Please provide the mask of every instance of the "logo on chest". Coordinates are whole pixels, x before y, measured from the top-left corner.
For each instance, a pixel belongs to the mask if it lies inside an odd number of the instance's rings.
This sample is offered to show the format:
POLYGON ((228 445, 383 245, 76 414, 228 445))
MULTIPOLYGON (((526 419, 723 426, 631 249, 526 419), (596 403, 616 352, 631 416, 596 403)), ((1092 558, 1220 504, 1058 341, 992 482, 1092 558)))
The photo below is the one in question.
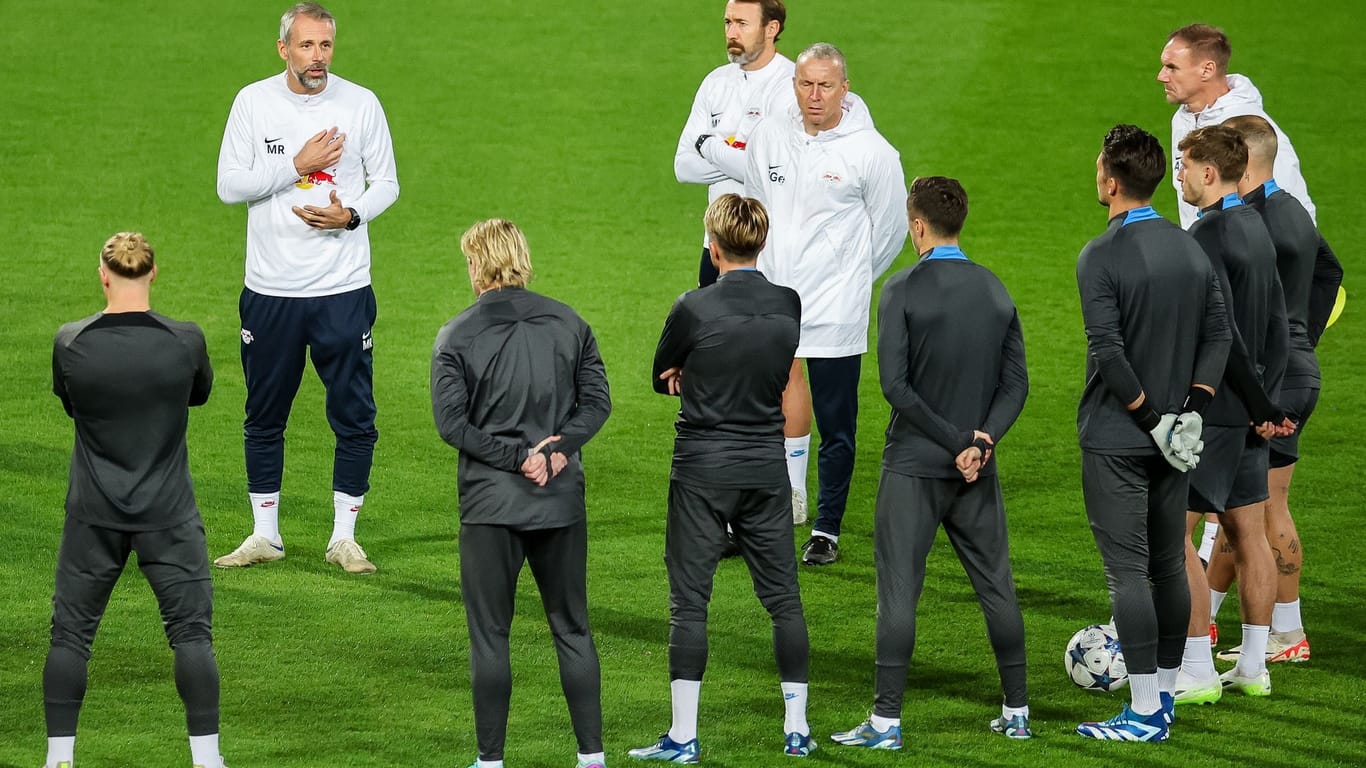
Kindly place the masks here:
POLYGON ((780 172, 783 167, 782 163, 776 165, 768 165, 769 181, 781 185, 785 184, 785 176, 780 172))
POLYGON ((824 182, 831 184, 837 184, 842 181, 842 177, 834 172, 825 172, 821 177, 824 182))
POLYGON ((283 137, 273 139, 269 138, 264 139, 265 148, 268 155, 285 155, 285 149, 282 143, 283 137))

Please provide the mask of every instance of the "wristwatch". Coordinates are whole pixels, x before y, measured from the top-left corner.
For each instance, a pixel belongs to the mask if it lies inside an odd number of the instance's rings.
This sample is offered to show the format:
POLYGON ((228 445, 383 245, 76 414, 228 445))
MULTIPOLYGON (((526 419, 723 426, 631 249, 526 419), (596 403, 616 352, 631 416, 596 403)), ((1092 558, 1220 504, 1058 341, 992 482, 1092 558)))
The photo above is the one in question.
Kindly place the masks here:
POLYGON ((712 134, 702 134, 697 138, 695 145, 695 149, 700 156, 702 152, 702 147, 705 142, 713 136, 712 134))
POLYGON ((351 217, 349 222, 345 226, 346 230, 351 231, 357 229, 361 223, 361 219, 356 209, 348 207, 347 209, 350 213, 351 217))

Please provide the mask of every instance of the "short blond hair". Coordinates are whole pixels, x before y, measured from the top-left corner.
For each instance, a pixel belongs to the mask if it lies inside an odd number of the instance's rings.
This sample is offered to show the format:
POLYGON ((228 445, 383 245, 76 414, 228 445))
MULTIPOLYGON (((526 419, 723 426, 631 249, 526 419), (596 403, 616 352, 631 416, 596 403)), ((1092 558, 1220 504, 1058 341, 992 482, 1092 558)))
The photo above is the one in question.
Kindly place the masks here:
POLYGON ((124 278, 133 279, 142 277, 151 272, 155 265, 153 249, 144 236, 137 232, 119 232, 109 238, 104 244, 100 253, 100 264, 114 274, 124 278))
POLYGON ((527 242, 523 233, 516 225, 506 219, 494 218, 477 222, 464 232, 460 241, 460 249, 473 266, 472 284, 476 291, 507 287, 525 287, 530 281, 533 274, 527 242))
POLYGON ((746 263, 754 261, 765 244, 769 229, 769 220, 766 210, 760 201, 733 193, 728 193, 719 197, 709 205, 704 215, 704 227, 711 241, 720 247, 724 258, 731 263, 746 263))

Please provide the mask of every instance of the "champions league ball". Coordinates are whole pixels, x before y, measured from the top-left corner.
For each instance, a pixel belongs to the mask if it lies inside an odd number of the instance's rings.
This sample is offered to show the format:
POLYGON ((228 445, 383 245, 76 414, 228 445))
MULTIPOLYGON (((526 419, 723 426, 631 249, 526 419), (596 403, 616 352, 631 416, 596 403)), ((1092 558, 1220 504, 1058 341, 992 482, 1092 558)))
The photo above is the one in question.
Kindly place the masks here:
POLYGON ((1121 689, 1127 685, 1127 670, 1115 627, 1111 625, 1091 625, 1080 630, 1073 635, 1067 646, 1064 662, 1068 675, 1075 684, 1084 689, 1111 692, 1121 689))

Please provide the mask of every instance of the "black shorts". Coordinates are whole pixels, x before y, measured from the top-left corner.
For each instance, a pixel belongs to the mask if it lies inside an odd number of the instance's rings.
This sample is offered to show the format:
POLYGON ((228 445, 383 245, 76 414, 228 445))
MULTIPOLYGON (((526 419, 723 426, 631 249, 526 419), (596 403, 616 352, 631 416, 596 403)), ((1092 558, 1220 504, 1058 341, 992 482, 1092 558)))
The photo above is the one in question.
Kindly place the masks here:
POLYGON ((1294 433, 1287 437, 1278 437, 1271 440, 1269 467, 1276 468, 1290 466, 1296 463, 1299 457, 1299 441, 1305 426, 1316 406, 1320 390, 1318 386, 1287 388, 1282 391, 1280 403, 1287 417, 1296 423, 1297 427, 1294 433))
POLYGON ((1268 442, 1260 438, 1248 427, 1207 426, 1203 429, 1201 437, 1204 443, 1198 466, 1190 472, 1189 511, 1221 513, 1227 509, 1251 505, 1264 501, 1269 497, 1267 477, 1269 453, 1268 442))
POLYGON ((197 515, 173 527, 161 530, 129 532, 94 526, 67 515, 58 557, 53 602, 52 644, 67 646, 87 657, 113 588, 124 571, 130 553, 136 552, 139 567, 156 596, 168 641, 172 647, 184 642, 211 640, 212 588, 203 524, 197 515))

